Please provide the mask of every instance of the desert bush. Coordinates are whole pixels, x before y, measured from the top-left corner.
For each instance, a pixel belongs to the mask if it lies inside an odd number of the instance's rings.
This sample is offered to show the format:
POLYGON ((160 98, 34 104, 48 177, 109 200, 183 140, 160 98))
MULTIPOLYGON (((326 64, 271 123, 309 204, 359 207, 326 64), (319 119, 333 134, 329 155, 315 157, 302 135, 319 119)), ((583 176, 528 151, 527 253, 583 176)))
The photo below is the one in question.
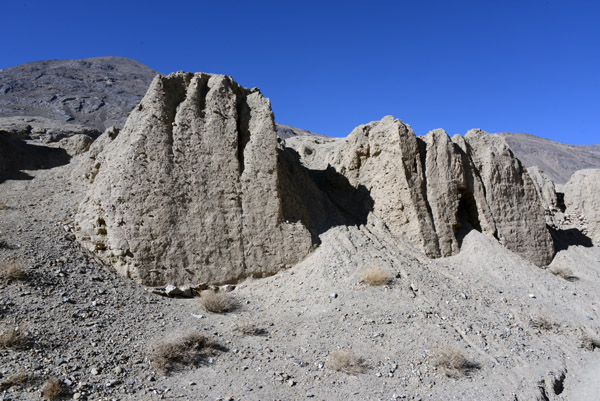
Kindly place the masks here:
POLYGON ((31 384, 35 381, 35 377, 33 375, 22 370, 20 370, 15 373, 9 375, 5 377, 0 386, 2 388, 18 387, 21 388, 27 383, 31 384))
POLYGON ((553 329, 559 325, 554 323, 553 323, 544 317, 539 316, 535 318, 530 321, 530 325, 535 328, 538 329, 548 331, 553 329))
POLYGON ((0 348, 13 348, 17 349, 26 347, 28 342, 28 336, 21 330, 16 329, 11 327, 3 327, 0 332, 0 348))
POLYGON ((356 375, 365 371, 367 367, 366 362, 361 358, 355 355, 352 351, 348 350, 337 350, 330 353, 327 360, 327 365, 330 369, 342 372, 348 374, 352 375, 356 375))
POLYGON ((582 330, 581 339, 581 347, 587 350, 592 351, 599 347, 600 350, 600 338, 595 334, 590 331, 584 330, 582 330))
POLYGON ((230 295, 226 293, 216 292, 207 292, 202 294, 201 299, 202 305, 206 311, 214 313, 224 313, 229 312, 236 309, 237 305, 234 299, 230 295))
POLYGON ((390 273, 386 271, 379 267, 373 267, 365 269, 361 273, 361 281, 373 286, 380 286, 384 285, 389 284, 392 279, 392 277, 390 273))
POLYGON ((244 322, 236 325, 234 331, 246 336, 263 336, 268 334, 268 331, 266 329, 259 327, 252 323, 244 322))
POLYGON ((149 353, 149 357, 153 367, 158 371, 166 374, 174 370, 187 366, 195 366, 201 364, 207 356, 214 354, 216 350, 221 350, 220 346, 197 331, 182 334, 172 333, 164 340, 153 344, 149 353))
POLYGON ((27 272, 25 264, 21 259, 11 258, 0 262, 0 277, 7 282, 23 280, 27 279, 27 272))
POLYGON ((475 370, 480 368, 479 364, 470 360, 461 352, 453 348, 443 348, 434 353, 433 365, 440 368, 446 376, 456 378, 470 375, 475 370))
POLYGON ((46 381, 42 389, 42 397, 48 400, 54 400, 66 394, 66 393, 60 381, 55 378, 51 378, 46 381))
POLYGON ((578 277, 574 275, 573 271, 571 269, 567 268, 558 267, 553 269, 554 270, 550 270, 551 273, 562 278, 567 281, 574 282, 574 281, 578 281, 580 279, 578 277))

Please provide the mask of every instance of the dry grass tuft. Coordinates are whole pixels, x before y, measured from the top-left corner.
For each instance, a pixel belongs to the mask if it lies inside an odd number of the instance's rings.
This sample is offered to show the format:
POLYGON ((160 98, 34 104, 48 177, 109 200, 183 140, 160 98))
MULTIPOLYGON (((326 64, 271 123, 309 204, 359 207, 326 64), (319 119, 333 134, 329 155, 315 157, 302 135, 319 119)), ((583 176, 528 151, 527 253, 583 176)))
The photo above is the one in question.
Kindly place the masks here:
POLYGON ((214 313, 226 313, 234 310, 238 307, 235 301, 228 293, 212 292, 204 292, 201 297, 201 301, 202 305, 206 311, 214 313))
POLYGON ((234 331, 235 331, 245 336, 264 336, 268 334, 268 332, 266 329, 259 327, 252 323, 241 323, 235 326, 234 331))
POLYGON ((63 387, 60 381, 57 378, 47 379, 42 389, 42 397, 48 400, 53 400, 57 399, 62 396, 66 395, 66 392, 63 387))
POLYGON ((539 317, 532 319, 530 322, 531 327, 535 328, 540 330, 549 331, 555 328, 555 327, 559 327, 559 325, 550 321, 544 317, 539 317))
POLYGON ((26 383, 32 384, 35 380, 35 376, 22 370, 20 370, 15 373, 8 376, 4 379, 0 386, 0 388, 7 388, 14 387, 23 388, 26 383))
POLYGON ((182 334, 173 333, 166 339, 154 344, 149 354, 149 357, 153 367, 158 371, 166 374, 179 368, 187 366, 193 366, 201 364, 207 356, 213 355, 215 351, 222 349, 219 345, 198 332, 189 332, 182 334))
POLYGON ((447 377, 456 378, 463 376, 469 376, 474 370, 478 370, 480 366, 478 363, 471 361, 461 352, 452 348, 441 349, 435 353, 433 364, 442 370, 447 377))
POLYGON ((4 210, 9 208, 8 207, 4 202, 0 201, 0 210, 4 210))
POLYGON ((551 273, 562 278, 567 281, 572 282, 578 281, 580 279, 576 276, 575 276, 572 270, 568 268, 563 268, 559 267, 549 271, 551 272, 551 273))
POLYGON ((21 330, 15 329, 11 327, 4 327, 0 332, 0 348, 12 348, 16 349, 25 348, 28 343, 28 336, 21 330))
POLYGON ((392 278, 391 274, 379 267, 372 267, 362 271, 361 276, 361 281, 373 286, 380 286, 388 284, 391 282, 392 278))
POLYGON ((0 262, 0 277, 7 282, 17 281, 21 281, 27 279, 27 272, 25 264, 21 259, 11 258, 0 262))
POLYGON ((582 330, 581 341, 581 347, 585 349, 590 351, 594 351, 596 348, 600 349, 600 338, 595 334, 589 331, 585 330, 583 332, 582 330))
POLYGON ((345 373, 351 375, 356 375, 365 371, 367 367, 366 362, 361 358, 356 356, 352 351, 348 350, 338 350, 330 353, 327 360, 327 366, 331 369, 345 373))

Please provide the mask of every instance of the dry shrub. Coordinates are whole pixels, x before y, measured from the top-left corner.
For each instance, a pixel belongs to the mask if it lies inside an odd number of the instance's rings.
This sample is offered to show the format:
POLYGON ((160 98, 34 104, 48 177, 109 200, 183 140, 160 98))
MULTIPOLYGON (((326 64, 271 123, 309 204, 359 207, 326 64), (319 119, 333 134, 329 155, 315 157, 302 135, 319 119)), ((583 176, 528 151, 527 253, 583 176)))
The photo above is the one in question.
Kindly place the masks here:
POLYGON ((25 267, 25 264, 21 259, 11 258, 0 262, 0 277, 9 283, 13 281, 21 281, 27 279, 27 271, 25 267))
POLYGON ((0 210, 4 210, 9 208, 8 207, 4 202, 0 201, 0 210))
POLYGON ((384 285, 389 284, 392 279, 392 277, 390 273, 386 271, 379 267, 374 267, 363 270, 361 274, 361 280, 366 283, 373 286, 380 286, 384 285))
POLYGON ((237 305, 233 298, 227 293, 215 292, 204 292, 201 298, 201 302, 205 310, 209 312, 216 313, 224 313, 232 311, 236 309, 237 305))
POLYGON ((221 350, 220 346, 197 331, 181 334, 173 333, 166 339, 154 344, 149 354, 150 361, 156 370, 165 374, 182 367, 199 365, 204 361, 207 356, 214 354, 216 350, 221 350))
POLYGON ((15 373, 7 376, 3 381, 0 387, 3 388, 17 387, 21 388, 27 383, 31 384, 35 381, 35 377, 33 375, 22 370, 20 370, 15 373))
POLYGON ((267 330, 256 325, 252 323, 243 322, 235 326, 234 331, 246 336, 263 336, 268 334, 267 330))
POLYGON ((433 364, 442 370, 446 376, 456 378, 470 375, 475 370, 479 369, 481 367, 478 363, 471 361, 461 352, 453 348, 445 348, 437 351, 434 356, 433 364))
POLYGON ((338 350, 330 353, 327 360, 327 366, 331 369, 352 375, 356 375, 365 371, 367 367, 366 362, 361 358, 356 356, 352 351, 348 350, 338 350))
POLYGON ((558 324, 554 323, 553 323, 544 317, 538 317, 531 320, 530 325, 534 328, 541 330, 549 331, 559 326, 558 324))
POLYGON ((574 275, 573 271, 571 270, 572 269, 559 267, 549 271, 553 274, 562 278, 567 281, 572 282, 577 281, 580 279, 578 277, 574 275))
POLYGON ((55 378, 51 378, 46 381, 42 389, 42 397, 48 400, 54 400, 66 394, 66 393, 60 381, 55 378))
POLYGON ((4 327, 0 333, 0 348, 13 348, 17 349, 26 347, 28 343, 28 336, 21 330, 15 329, 11 327, 4 327))
POLYGON ((600 338, 595 334, 590 331, 584 330, 582 331, 581 340, 581 347, 587 350, 592 351, 599 347, 600 350, 600 338))

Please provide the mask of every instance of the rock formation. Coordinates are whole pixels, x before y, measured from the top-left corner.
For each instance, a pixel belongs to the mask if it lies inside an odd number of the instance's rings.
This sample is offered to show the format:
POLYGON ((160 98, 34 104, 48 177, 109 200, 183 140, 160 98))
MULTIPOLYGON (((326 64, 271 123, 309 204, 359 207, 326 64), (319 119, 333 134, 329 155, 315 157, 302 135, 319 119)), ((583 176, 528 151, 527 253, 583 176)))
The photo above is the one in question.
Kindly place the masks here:
POLYGON ((545 210, 553 212, 559 211, 559 204, 554 183, 543 170, 536 166, 527 168, 528 173, 532 180, 538 193, 541 202, 545 210))
POLYGON ((357 127, 345 140, 329 141, 308 137, 296 137, 287 142, 303 156, 303 163, 314 169, 329 164, 347 178, 353 186, 363 185, 368 191, 374 202, 373 213, 383 221, 395 235, 415 245, 430 257, 451 256, 459 251, 462 237, 469 229, 475 229, 497 239, 508 248, 541 266, 549 263, 553 255, 552 239, 545 225, 544 212, 533 183, 523 166, 514 156, 502 137, 490 135, 480 130, 471 130, 465 137, 457 136, 451 139, 443 130, 436 130, 421 138, 417 138, 409 126, 389 116, 381 120, 357 127))
POLYGON ((221 75, 179 73, 155 78, 144 98, 131 114, 123 130, 103 148, 94 163, 93 183, 78 215, 80 241, 106 262, 113 264, 118 271, 144 284, 179 283, 223 283, 251 275, 271 274, 302 259, 312 249, 312 240, 308 229, 298 222, 286 222, 283 217, 281 201, 278 191, 277 140, 274 121, 269 102, 257 89, 250 90, 242 88, 229 77, 221 75))
POLYGON ((600 243, 600 169, 589 169, 575 172, 567 183, 563 186, 564 196, 564 201, 566 208, 566 213, 573 215, 580 215, 587 220, 587 227, 584 229, 585 233, 597 243, 600 243))
POLYGON ((532 180, 500 136, 491 136, 477 129, 451 139, 443 130, 436 130, 419 139, 409 126, 391 117, 357 127, 345 140, 331 140, 320 136, 300 135, 290 139, 289 149, 279 144, 269 101, 256 89, 246 90, 224 75, 179 73, 156 77, 142 102, 133 110, 123 130, 108 130, 92 145, 87 162, 82 163, 83 174, 92 184, 78 214, 78 240, 123 274, 145 284, 227 283, 251 275, 270 274, 299 262, 319 241, 319 235, 335 225, 364 225, 371 214, 386 225, 394 235, 415 245, 431 258, 458 254, 463 236, 471 229, 479 230, 538 265, 547 265, 553 256, 552 240, 545 224, 543 209, 532 180))

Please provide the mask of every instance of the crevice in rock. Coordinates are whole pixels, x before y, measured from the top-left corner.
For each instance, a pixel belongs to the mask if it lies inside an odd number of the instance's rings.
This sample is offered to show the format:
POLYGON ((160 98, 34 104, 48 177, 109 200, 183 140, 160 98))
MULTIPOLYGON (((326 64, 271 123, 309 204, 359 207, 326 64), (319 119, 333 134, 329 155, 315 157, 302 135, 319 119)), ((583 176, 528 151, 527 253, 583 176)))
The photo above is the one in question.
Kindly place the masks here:
POLYGON ((243 95, 238 102, 237 107, 238 117, 237 121, 238 139, 238 144, 237 153, 239 164, 240 172, 240 176, 244 171, 245 166, 244 159, 244 151, 246 146, 250 139, 250 135, 249 126, 251 110, 247 102, 247 98, 243 95))

